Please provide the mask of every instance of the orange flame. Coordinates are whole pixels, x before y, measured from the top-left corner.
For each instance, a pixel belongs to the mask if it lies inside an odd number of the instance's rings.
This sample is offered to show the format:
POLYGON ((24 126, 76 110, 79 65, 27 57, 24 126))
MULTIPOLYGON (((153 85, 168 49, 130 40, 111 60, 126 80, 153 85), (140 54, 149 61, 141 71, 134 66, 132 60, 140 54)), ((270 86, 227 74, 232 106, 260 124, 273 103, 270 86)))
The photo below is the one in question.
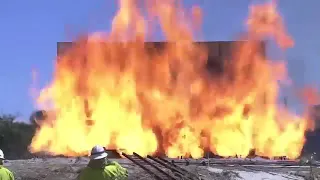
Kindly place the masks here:
POLYGON ((208 150, 222 156, 247 155, 253 149, 260 155, 272 157, 285 155, 293 159, 299 156, 304 143, 304 133, 308 127, 307 120, 289 113, 277 104, 279 85, 279 81, 286 79, 286 70, 283 63, 267 61, 264 55, 259 50, 258 41, 272 36, 282 49, 293 45, 293 41, 287 33, 274 3, 251 7, 248 22, 248 36, 235 47, 231 58, 226 63, 222 76, 213 76, 207 73, 206 66, 207 50, 202 46, 194 42, 193 30, 200 22, 201 12, 198 7, 192 10, 194 17, 189 18, 177 0, 154 0, 144 4, 131 0, 120 0, 120 8, 112 23, 112 31, 108 34, 95 33, 86 40, 80 39, 69 52, 59 58, 52 83, 42 90, 37 102, 42 107, 55 110, 49 119, 42 124, 33 139, 31 146, 33 152, 42 151, 73 156, 85 154, 96 144, 123 149, 130 153, 136 152, 142 155, 152 154, 161 148, 169 157, 188 156, 195 158, 203 156, 204 151, 208 150), (168 42, 161 50, 144 43, 152 33, 152 24, 158 21, 168 42))

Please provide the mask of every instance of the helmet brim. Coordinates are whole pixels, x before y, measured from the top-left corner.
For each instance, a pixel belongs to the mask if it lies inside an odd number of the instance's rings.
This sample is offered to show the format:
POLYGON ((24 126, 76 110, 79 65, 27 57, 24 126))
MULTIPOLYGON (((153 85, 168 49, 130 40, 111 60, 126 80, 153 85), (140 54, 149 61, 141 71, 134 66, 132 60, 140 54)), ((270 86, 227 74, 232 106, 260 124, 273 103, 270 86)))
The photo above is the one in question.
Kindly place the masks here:
POLYGON ((91 161, 92 160, 96 160, 106 158, 108 155, 108 153, 104 152, 100 154, 95 154, 90 156, 91 161))

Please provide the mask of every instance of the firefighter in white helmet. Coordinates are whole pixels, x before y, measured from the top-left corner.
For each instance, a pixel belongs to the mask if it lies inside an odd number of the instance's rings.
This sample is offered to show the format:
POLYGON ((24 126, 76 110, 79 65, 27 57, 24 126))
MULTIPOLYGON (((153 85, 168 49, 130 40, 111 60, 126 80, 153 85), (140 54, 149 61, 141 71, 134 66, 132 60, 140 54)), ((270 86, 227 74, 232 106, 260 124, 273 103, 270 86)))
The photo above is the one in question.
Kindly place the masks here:
POLYGON ((3 151, 0 148, 0 180, 14 180, 14 176, 12 172, 3 166, 3 162, 5 158, 4 155, 3 151))
POLYGON ((128 174, 127 169, 123 168, 120 164, 114 161, 109 161, 107 158, 108 155, 104 147, 100 146, 97 145, 92 148, 90 156, 90 160, 87 166, 80 173, 78 177, 79 180, 127 180, 128 178, 128 174))

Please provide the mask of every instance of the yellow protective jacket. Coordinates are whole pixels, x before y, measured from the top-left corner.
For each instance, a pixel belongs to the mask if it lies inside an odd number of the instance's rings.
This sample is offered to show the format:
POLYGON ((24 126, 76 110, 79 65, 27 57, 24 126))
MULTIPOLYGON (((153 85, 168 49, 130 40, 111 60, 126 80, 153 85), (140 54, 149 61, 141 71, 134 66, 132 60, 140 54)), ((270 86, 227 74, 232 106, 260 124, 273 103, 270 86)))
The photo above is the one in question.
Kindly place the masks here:
POLYGON ((12 172, 3 166, 0 165, 0 180, 14 180, 14 177, 12 172))
POLYGON ((120 164, 114 161, 109 161, 103 166, 105 167, 98 168, 90 167, 89 165, 81 171, 81 172, 78 177, 79 180, 127 180, 128 178, 128 174, 127 169, 123 168, 120 164))

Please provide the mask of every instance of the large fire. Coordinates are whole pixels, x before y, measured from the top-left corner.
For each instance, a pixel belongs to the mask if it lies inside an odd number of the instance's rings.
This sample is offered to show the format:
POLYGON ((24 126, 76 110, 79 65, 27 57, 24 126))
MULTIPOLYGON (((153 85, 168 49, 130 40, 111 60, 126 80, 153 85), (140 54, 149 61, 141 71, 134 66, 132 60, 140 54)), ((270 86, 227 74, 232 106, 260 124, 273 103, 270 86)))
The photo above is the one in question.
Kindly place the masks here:
POLYGON ((247 156, 253 148, 258 155, 269 156, 286 156, 294 159, 299 156, 305 140, 304 134, 308 127, 307 120, 288 112, 286 108, 279 106, 278 100, 279 82, 286 79, 286 70, 283 62, 278 61, 274 62, 268 60, 258 51, 257 41, 272 37, 282 50, 293 46, 293 41, 286 32, 280 16, 277 12, 275 3, 251 6, 247 25, 248 32, 243 41, 233 48, 233 54, 224 67, 223 76, 213 76, 206 70, 206 61, 208 54, 206 48, 194 42, 194 31, 199 25, 201 12, 199 8, 192 8, 190 14, 182 9, 182 3, 175 0, 148 0, 146 4, 132 0, 119 0, 120 7, 112 23, 111 33, 95 33, 84 40, 80 39, 66 54, 57 60, 53 82, 42 90, 36 103, 43 108, 54 110, 47 120, 42 123, 32 141, 31 151, 36 152, 41 151, 72 156, 87 154, 91 147, 98 144, 111 148, 125 149, 128 153, 136 152, 142 155, 153 154, 161 149, 170 157, 185 156, 202 157, 206 150, 222 156, 247 156), (152 27, 159 23, 167 42, 160 52, 145 44, 152 34, 152 27))

